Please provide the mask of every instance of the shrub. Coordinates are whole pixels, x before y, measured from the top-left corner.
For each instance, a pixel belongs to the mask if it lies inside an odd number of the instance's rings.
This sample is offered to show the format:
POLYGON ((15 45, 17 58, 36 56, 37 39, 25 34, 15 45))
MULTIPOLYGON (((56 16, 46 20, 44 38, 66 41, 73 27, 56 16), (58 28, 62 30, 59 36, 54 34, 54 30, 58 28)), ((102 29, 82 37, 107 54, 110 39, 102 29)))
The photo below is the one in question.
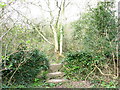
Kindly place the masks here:
MULTIPOLYGON (((118 60, 119 56, 117 48, 118 48, 118 31, 117 27, 118 27, 117 21, 117 17, 115 15, 114 6, 114 2, 104 1, 106 2, 99 2, 95 8, 90 8, 90 10, 82 15, 79 20, 73 23, 73 27, 75 28, 74 35, 75 40, 80 44, 75 46, 81 47, 82 46, 81 50, 88 51, 92 51, 91 53, 93 57, 92 56, 92 61, 94 61, 103 73, 110 73, 115 75, 115 73, 118 74, 118 71, 116 71, 116 68, 118 68, 118 60)), ((88 60, 87 63, 89 63, 88 60)), ((88 70, 84 71, 87 72, 87 71, 88 70)), ((88 59, 84 60, 85 61, 88 59)), ((76 59, 75 61, 77 62, 76 59)), ((97 74, 96 72, 95 74, 97 74)))
POLYGON ((74 34, 74 38, 81 44, 79 45, 84 47, 81 49, 94 50, 94 53, 98 53, 99 55, 103 55, 103 54, 107 57, 111 58, 112 54, 110 53, 116 53, 116 48, 117 44, 118 40, 117 42, 118 31, 117 27, 118 27, 117 21, 118 21, 116 16, 115 15, 115 11, 113 10, 114 8, 114 2, 111 2, 108 1, 104 2, 99 2, 95 8, 89 8, 91 9, 87 11, 89 12, 83 13, 83 14, 80 19, 75 22, 74 22, 73 26, 75 29, 74 34))
POLYGON ((6 81, 7 83, 9 79, 10 81, 10 78, 13 74, 13 79, 12 77, 11 82, 13 82, 17 84, 21 84, 23 85, 31 83, 35 80, 37 74, 44 70, 45 72, 49 67, 49 65, 48 60, 44 54, 42 53, 44 52, 40 52, 40 51, 36 49, 34 50, 29 51, 25 50, 22 50, 11 55, 10 55, 9 59, 7 63, 7 66, 11 67, 10 68, 9 70, 3 71, 3 80, 4 84, 6 81))
POLYGON ((84 51, 78 51, 76 52, 72 52, 68 53, 68 54, 65 60, 64 61, 65 65, 64 66, 64 71, 68 79, 74 79, 72 78, 79 79, 81 78, 82 80, 93 68, 92 64, 94 63, 94 60, 91 54, 91 53, 84 51))

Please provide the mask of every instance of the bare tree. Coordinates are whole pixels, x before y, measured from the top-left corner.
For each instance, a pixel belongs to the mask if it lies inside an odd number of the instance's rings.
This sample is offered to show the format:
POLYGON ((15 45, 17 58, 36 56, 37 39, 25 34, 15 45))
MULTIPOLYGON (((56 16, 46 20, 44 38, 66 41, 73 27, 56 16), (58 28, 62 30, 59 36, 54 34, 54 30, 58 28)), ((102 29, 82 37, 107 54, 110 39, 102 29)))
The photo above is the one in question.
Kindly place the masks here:
POLYGON ((63 36, 64 32, 63 34, 64 29, 64 25, 65 15, 64 17, 65 13, 65 9, 70 3, 70 1, 63 0, 59 1, 60 0, 55 0, 56 5, 56 9, 58 9, 56 18, 54 18, 54 15, 52 14, 54 14, 51 9, 50 6, 50 2, 51 1, 47 0, 46 3, 48 7, 50 16, 51 16, 50 26, 53 32, 54 36, 54 40, 55 52, 58 53, 60 54, 58 55, 62 55, 63 51, 63 47, 62 49, 63 45, 63 36))

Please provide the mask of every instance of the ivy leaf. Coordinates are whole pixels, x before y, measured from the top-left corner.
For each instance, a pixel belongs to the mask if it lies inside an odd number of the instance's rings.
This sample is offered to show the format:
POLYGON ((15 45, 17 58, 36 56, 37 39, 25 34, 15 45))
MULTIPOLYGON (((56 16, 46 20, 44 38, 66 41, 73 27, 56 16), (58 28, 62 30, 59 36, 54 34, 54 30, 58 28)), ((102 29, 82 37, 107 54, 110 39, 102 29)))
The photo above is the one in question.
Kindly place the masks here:
POLYGON ((10 69, 13 65, 12 62, 9 66, 10 69))
POLYGON ((27 43, 28 44, 32 41, 29 40, 25 42, 27 43))
POLYGON ((0 8, 4 8, 4 7, 8 5, 3 2, 0 2, 0 8))

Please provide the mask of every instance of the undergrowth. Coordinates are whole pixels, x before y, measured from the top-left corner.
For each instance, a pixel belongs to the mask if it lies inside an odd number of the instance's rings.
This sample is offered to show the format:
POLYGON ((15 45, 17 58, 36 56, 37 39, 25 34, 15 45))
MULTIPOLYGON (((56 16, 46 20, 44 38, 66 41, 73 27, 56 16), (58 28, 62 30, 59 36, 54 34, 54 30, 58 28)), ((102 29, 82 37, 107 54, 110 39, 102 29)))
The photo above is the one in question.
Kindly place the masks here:
MULTIPOLYGON (((43 52, 38 51, 40 50, 34 49, 36 50, 31 50, 29 51, 25 50, 21 50, 9 56, 9 59, 7 61, 7 70, 4 70, 3 73, 2 78, 3 76, 3 83, 4 85, 8 85, 8 86, 13 84, 16 85, 27 85, 34 82, 34 81, 38 81, 37 80, 36 76, 41 72, 43 71, 47 71, 49 67, 49 63, 47 58, 46 57, 43 53, 43 52)), ((46 78, 45 74, 44 74, 41 79, 41 80, 45 80, 46 78)))

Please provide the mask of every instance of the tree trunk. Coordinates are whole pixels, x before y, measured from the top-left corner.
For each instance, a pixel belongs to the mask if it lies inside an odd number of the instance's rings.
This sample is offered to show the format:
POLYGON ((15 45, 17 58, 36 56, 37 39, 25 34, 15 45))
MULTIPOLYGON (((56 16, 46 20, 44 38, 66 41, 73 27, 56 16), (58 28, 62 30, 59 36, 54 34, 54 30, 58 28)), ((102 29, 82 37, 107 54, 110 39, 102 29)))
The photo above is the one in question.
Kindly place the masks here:
POLYGON ((59 51, 58 50, 58 41, 57 32, 53 26, 51 25, 50 25, 54 35, 54 40, 55 52, 59 51))
MULTIPOLYGON (((2 45, 3 35, 1 33, 0 40, 0 70, 2 70, 2 45)), ((2 87, 2 71, 0 71, 0 87, 2 87)), ((4 8, 2 8, 1 17, 3 17, 4 13, 4 8)))
POLYGON ((62 46, 63 48, 63 31, 64 27, 63 29, 64 23, 64 18, 65 6, 65 0, 63 0, 61 8, 61 16, 62 18, 61 23, 62 25, 60 31, 60 55, 62 55, 63 50, 62 46))
MULTIPOLYGON (((120 27, 119 25, 118 29, 117 33, 118 33, 117 38, 116 42, 117 40, 116 50, 117 62, 117 77, 119 77, 120 72, 119 71, 120 67, 119 54, 118 55, 119 50, 119 46, 120 42, 119 44, 120 36, 119 35, 120 27)), ((120 23, 120 0, 118 3, 118 26, 120 23)))
POLYGON ((60 30, 60 55, 62 55, 62 54, 63 50, 62 52, 63 48, 62 49, 63 45, 63 25, 62 28, 60 30))
POLYGON ((58 50, 58 43, 57 32, 54 32, 54 36, 55 46, 55 52, 59 51, 58 50))
MULTIPOLYGON (((2 70, 2 38, 0 41, 0 70, 2 70)), ((2 85, 2 71, 0 71, 0 88, 2 85)))

